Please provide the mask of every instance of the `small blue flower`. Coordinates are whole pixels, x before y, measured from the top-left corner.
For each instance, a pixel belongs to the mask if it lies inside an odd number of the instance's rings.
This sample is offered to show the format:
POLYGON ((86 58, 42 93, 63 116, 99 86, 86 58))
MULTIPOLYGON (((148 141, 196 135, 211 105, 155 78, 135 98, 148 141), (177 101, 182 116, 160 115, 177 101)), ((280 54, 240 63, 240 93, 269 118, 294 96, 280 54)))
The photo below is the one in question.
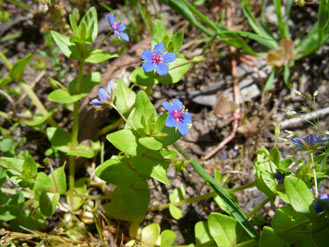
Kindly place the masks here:
POLYGON ((108 103, 106 102, 110 102, 111 90, 111 84, 112 83, 108 82, 107 87, 107 91, 103 88, 99 88, 98 93, 98 97, 100 98, 94 99, 88 103, 90 104, 98 106, 104 106, 108 103))
POLYGON ((109 17, 109 15, 106 15, 106 17, 109 23, 111 28, 113 31, 115 36, 118 36, 122 38, 127 41, 129 41, 129 36, 125 33, 121 32, 124 31, 126 28, 126 26, 120 22, 116 22, 114 16, 112 12, 109 17))
POLYGON ((277 171, 274 175, 276 179, 276 180, 279 184, 283 184, 284 182, 285 174, 279 171, 277 171))
POLYGON ((177 127, 180 133, 184 136, 188 135, 189 129, 187 124, 191 124, 192 123, 192 119, 190 114, 183 105, 181 101, 177 99, 174 99, 172 103, 166 102, 162 103, 162 106, 169 112, 169 116, 167 117, 165 125, 168 127, 177 127))
POLYGON ((312 147, 322 142, 329 140, 329 137, 325 136, 327 137, 320 138, 317 134, 311 134, 305 138, 305 140, 302 139, 297 137, 292 138, 292 143, 295 145, 296 149, 303 149, 309 147, 307 146, 312 147))
MULTIPOLYGON (((320 194, 318 198, 321 200, 326 201, 324 202, 329 202, 329 197, 328 193, 323 193, 325 194, 320 194)), ((314 204, 315 208, 315 212, 317 213, 321 213, 324 210, 315 200, 314 204)))
POLYGON ((155 69, 157 73, 161 76, 163 76, 167 74, 169 70, 169 68, 167 64, 176 60, 176 54, 171 52, 169 52, 165 53, 165 45, 162 43, 160 43, 154 46, 153 52, 150 50, 146 50, 142 53, 141 58, 145 60, 145 61, 142 66, 143 70, 146 72, 150 72, 154 70, 155 69))

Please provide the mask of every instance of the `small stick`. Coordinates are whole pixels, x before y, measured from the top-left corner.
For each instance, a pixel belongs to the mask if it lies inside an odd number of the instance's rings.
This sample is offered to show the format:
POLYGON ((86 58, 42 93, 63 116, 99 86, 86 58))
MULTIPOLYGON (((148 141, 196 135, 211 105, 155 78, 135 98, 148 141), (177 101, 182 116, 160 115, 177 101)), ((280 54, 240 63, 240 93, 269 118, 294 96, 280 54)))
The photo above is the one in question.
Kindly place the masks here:
POLYGON ((305 123, 303 122, 311 121, 317 118, 322 118, 328 115, 329 113, 329 107, 327 107, 316 111, 300 115, 300 116, 285 120, 280 123, 281 130, 282 129, 294 128, 300 126, 305 123))
MULTIPOLYGON (((237 129, 238 129, 240 116, 240 92, 238 84, 236 80, 236 71, 237 63, 235 58, 234 55, 236 52, 236 48, 232 46, 229 47, 229 48, 232 55, 233 55, 232 60, 232 68, 233 86, 233 90, 234 100, 237 107, 236 108, 233 113, 233 118, 234 120, 232 133, 220 143, 219 142, 218 146, 205 156, 201 160, 206 160, 210 158, 214 155, 223 147, 228 143, 235 137, 237 129)), ((228 17, 227 26, 229 27, 232 25, 230 20, 231 16, 231 8, 227 7, 227 19, 228 17)))

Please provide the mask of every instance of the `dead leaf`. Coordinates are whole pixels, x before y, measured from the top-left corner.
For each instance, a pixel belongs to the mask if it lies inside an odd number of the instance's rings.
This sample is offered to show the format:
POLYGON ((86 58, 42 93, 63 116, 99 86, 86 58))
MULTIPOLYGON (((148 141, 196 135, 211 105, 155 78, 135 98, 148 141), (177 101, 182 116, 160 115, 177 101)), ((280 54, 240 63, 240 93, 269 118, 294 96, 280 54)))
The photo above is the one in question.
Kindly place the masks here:
POLYGON ((217 115, 222 115, 227 114, 232 112, 236 109, 236 105, 235 103, 230 101, 224 96, 222 92, 219 92, 217 95, 217 103, 214 110, 214 114, 217 115))
POLYGON ((284 65, 287 62, 295 59, 294 53, 293 50, 294 44, 292 40, 281 40, 280 42, 281 48, 274 50, 268 52, 267 60, 267 64, 270 65, 280 67, 284 65))

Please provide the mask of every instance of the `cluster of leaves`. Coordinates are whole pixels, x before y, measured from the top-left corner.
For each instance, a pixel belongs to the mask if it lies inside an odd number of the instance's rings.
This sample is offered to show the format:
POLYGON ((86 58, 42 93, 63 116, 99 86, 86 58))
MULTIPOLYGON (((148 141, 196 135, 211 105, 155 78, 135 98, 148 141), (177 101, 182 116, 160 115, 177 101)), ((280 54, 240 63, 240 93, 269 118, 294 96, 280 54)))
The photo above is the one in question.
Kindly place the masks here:
MULTIPOLYGON (((141 89, 137 92, 128 87, 122 79, 118 79, 115 95, 108 90, 105 97, 99 97, 102 105, 114 108, 124 121, 124 128, 107 134, 106 139, 120 152, 98 166, 95 171, 95 175, 106 182, 116 186, 103 206, 108 217, 132 222, 129 233, 132 239, 125 246, 172 246, 176 238, 175 233, 169 230, 161 231, 159 224, 152 224, 141 230, 138 225, 146 215, 150 201, 150 191, 147 180, 154 179, 166 185, 171 184, 166 174, 170 163, 181 169, 189 161, 194 169, 209 185, 214 191, 215 201, 228 215, 212 212, 206 221, 200 221, 195 226, 196 245, 213 246, 283 246, 324 246, 328 233, 328 204, 313 195, 310 188, 315 187, 317 192, 318 185, 323 179, 328 177, 327 159, 329 151, 324 142, 310 147, 301 141, 302 145, 310 155, 310 162, 300 161, 296 173, 291 172, 294 160, 290 158, 281 159, 280 151, 275 147, 269 151, 264 148, 260 148, 254 165, 256 173, 256 187, 268 196, 266 202, 271 201, 277 196, 287 204, 275 212, 273 219, 264 226, 254 220, 252 225, 249 220, 263 205, 257 206, 248 217, 243 213, 234 196, 229 194, 219 184, 223 182, 219 173, 215 172, 215 179, 208 174, 197 161, 180 151, 187 160, 179 157, 176 149, 168 147, 177 142, 181 135, 177 130, 166 126, 167 112, 159 116, 148 96, 154 86, 159 83, 173 84, 179 82, 189 69, 191 63, 201 61, 203 57, 198 57, 188 60, 179 51, 183 43, 184 33, 182 29, 174 33, 166 30, 165 25, 160 21, 155 21, 152 28, 151 51, 159 43, 164 44, 166 51, 176 54, 176 60, 170 63, 168 74, 161 76, 155 72, 145 72, 142 67, 135 69, 128 79, 141 89), (318 214, 315 206, 316 201, 325 211, 318 214), (300 232, 310 233, 301 236, 300 232)), ((45 220, 55 214, 61 195, 65 196, 72 210, 78 210, 85 202, 79 197, 72 196, 73 191, 81 195, 86 194, 85 177, 75 182, 74 165, 75 157, 94 158, 101 147, 99 140, 88 146, 77 144, 78 113, 80 100, 88 95, 94 86, 101 83, 101 74, 97 72, 84 74, 84 63, 101 63, 118 55, 106 52, 93 46, 98 34, 98 24, 96 8, 90 8, 81 19, 75 13, 69 16, 73 33, 70 37, 54 31, 49 32, 62 53, 69 59, 78 61, 79 65, 78 75, 69 83, 67 88, 59 83, 55 83, 55 89, 48 96, 49 100, 57 103, 73 105, 73 124, 72 133, 60 128, 52 118, 53 111, 48 112, 25 82, 22 76, 26 65, 33 59, 33 55, 28 55, 10 66, 9 76, 0 80, 1 88, 13 81, 18 81, 40 111, 41 116, 36 116, 26 124, 45 134, 49 139, 53 149, 72 157, 70 161, 70 191, 67 191, 66 176, 63 165, 47 174, 43 171, 38 171, 42 166, 36 163, 30 155, 22 159, 16 158, 15 148, 8 149, 8 141, 1 140, 1 151, 7 150, 6 157, 0 158, 0 203, 0 220, 13 229, 20 230, 19 226, 35 229, 45 229, 45 220), (44 131, 42 127, 47 123, 51 126, 44 131), (8 188, 5 183, 10 184, 17 189, 8 188)), ((247 1, 243 1, 245 14, 256 34, 242 31, 231 31, 210 21, 185 0, 174 1, 164 0, 178 10, 195 25, 212 37, 229 38, 224 42, 242 49, 247 53, 257 55, 240 36, 253 39, 269 49, 279 49, 279 43, 252 15, 247 1), (216 32, 211 32, 194 18, 195 14, 216 32)), ((186 198, 184 188, 176 188, 169 196, 169 211, 176 220, 182 217, 182 212, 177 204, 186 198)), ((327 39, 327 22, 323 20, 328 7, 321 7, 317 32, 322 42, 327 39)), ((274 1, 280 25, 280 33, 284 39, 289 37, 288 28, 281 16, 281 1, 274 1)), ((116 35, 120 36, 120 28, 113 27, 114 19, 110 23, 116 35)), ((303 57, 308 52, 300 51, 296 56, 303 57)), ((289 42, 284 53, 290 51, 289 42)), ((43 55, 55 56, 51 53, 43 55)))

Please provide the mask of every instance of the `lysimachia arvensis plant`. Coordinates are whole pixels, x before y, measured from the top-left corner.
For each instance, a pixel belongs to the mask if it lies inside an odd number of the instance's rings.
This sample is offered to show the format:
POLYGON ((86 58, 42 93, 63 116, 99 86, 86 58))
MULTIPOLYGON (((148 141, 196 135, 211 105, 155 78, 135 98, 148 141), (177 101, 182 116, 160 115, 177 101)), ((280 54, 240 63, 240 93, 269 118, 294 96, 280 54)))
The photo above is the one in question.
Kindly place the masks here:
MULTIPOLYGON (((96 106, 106 106, 114 108, 124 120, 125 127, 106 136, 107 140, 120 151, 119 155, 115 155, 96 168, 96 175, 105 181, 117 185, 112 195, 115 199, 108 203, 106 207, 107 213, 112 217, 132 221, 138 221, 145 216, 149 205, 150 195, 147 180, 153 178, 164 184, 171 184, 166 175, 169 164, 179 162, 181 167, 182 159, 177 159, 177 151, 168 147, 175 143, 180 137, 188 134, 192 121, 190 114, 179 99, 175 99, 171 102, 166 102, 162 104, 166 112, 159 114, 149 99, 148 95, 156 84, 163 83, 171 84, 179 82, 190 67, 191 61, 186 59, 179 51, 183 43, 183 30, 179 30, 177 33, 167 32, 162 22, 156 21, 153 27, 152 41, 149 49, 144 50, 141 56, 142 65, 134 70, 128 79, 141 88, 136 92, 128 87, 120 78, 117 82, 116 91, 111 93, 111 83, 107 83, 107 90, 103 88, 99 89, 97 98, 89 103, 96 106)), ((110 23, 116 23, 110 15, 110 23)), ((113 29, 120 31, 120 27, 113 29)), ((122 33, 116 34, 122 37, 122 33)))

